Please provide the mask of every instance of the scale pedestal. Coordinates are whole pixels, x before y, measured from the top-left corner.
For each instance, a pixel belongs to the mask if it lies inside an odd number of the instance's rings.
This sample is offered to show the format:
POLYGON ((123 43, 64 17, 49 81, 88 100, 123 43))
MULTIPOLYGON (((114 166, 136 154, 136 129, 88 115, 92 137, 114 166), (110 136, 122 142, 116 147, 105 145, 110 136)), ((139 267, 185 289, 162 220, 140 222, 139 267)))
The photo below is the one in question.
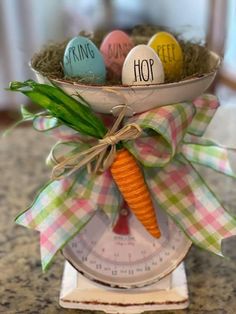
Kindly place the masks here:
POLYGON ((127 289, 120 289, 108 287, 97 283, 84 277, 73 267, 66 261, 65 265, 60 296, 60 306, 67 308, 103 311, 107 313, 117 313, 124 314, 128 313, 132 314, 141 313, 145 311, 172 310, 177 309, 183 309, 187 307, 189 303, 186 276, 183 262, 173 271, 173 272, 156 283, 143 288, 127 289))

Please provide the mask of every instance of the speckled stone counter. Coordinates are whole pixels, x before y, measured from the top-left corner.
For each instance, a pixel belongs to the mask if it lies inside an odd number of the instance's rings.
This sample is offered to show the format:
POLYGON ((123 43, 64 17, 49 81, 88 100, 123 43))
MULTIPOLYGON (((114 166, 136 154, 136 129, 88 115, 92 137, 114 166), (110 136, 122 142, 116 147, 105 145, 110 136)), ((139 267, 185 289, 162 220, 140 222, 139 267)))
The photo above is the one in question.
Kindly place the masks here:
MULTIPOLYGON (((92 313, 88 311, 65 310, 59 307, 58 302, 63 265, 63 256, 58 256, 51 269, 44 275, 41 271, 39 249, 39 236, 37 232, 14 225, 14 218, 19 212, 27 207, 33 199, 37 190, 49 179, 50 171, 44 164, 44 159, 55 140, 38 133, 29 128, 19 128, 6 138, 0 140, 0 208, 1 212, 0 227, 0 313, 33 313, 37 314, 72 313, 92 313)), ((186 259, 186 265, 190 297, 190 307, 186 310, 163 312, 167 314, 176 313, 183 314, 187 313, 196 314, 204 313, 221 314, 231 314, 236 313, 236 253, 235 244, 231 241, 226 250, 231 253, 233 260, 226 260, 193 247, 186 259)), ((207 133, 225 144, 236 147, 236 107, 226 107, 218 112, 207 133)), ((201 168, 200 171, 214 191, 218 194, 224 204, 231 212, 236 214, 236 182, 212 171, 201 168)), ((236 167, 236 159, 231 161, 236 167)))

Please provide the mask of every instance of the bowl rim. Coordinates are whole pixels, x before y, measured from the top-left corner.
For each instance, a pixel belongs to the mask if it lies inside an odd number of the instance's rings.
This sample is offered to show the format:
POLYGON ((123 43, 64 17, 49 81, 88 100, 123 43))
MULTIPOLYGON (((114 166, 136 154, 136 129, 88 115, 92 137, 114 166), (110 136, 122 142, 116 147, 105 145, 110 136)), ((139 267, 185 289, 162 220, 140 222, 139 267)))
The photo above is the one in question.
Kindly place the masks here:
POLYGON ((84 89, 87 88, 97 90, 95 89, 107 90, 111 89, 124 91, 129 90, 141 90, 146 89, 144 90, 156 88, 161 89, 176 87, 180 85, 187 85, 194 82, 210 77, 216 73, 220 66, 222 61, 222 57, 214 51, 209 50, 210 56, 214 59, 216 63, 211 71, 207 73, 201 74, 201 75, 184 79, 177 82, 142 85, 115 85, 109 84, 105 85, 95 84, 84 84, 76 82, 65 80, 67 79, 59 79, 53 78, 49 76, 47 77, 37 70, 32 66, 32 61, 29 62, 29 66, 33 72, 43 77, 48 79, 53 82, 66 85, 69 87, 84 89))

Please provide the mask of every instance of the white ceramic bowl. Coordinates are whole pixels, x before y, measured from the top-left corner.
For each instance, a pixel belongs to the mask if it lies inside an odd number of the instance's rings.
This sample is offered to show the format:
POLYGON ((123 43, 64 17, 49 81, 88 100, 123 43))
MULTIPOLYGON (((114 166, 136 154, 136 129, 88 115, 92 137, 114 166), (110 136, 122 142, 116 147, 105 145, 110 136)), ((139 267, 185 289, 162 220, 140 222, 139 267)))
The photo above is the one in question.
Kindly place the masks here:
MULTIPOLYGON (((201 76, 188 79, 173 83, 142 86, 108 86, 88 85, 57 79, 52 79, 52 81, 66 92, 71 95, 75 94, 76 92, 82 95, 91 105, 94 111, 104 113, 115 113, 115 109, 120 105, 126 103, 130 109, 127 113, 129 115, 149 110, 155 107, 186 101, 190 101, 203 93, 210 85, 213 81, 220 64, 221 58, 215 53, 210 51, 210 72, 201 76)), ((32 69, 35 73, 38 82, 43 83, 49 83, 48 79, 34 69, 33 67, 32 69)))

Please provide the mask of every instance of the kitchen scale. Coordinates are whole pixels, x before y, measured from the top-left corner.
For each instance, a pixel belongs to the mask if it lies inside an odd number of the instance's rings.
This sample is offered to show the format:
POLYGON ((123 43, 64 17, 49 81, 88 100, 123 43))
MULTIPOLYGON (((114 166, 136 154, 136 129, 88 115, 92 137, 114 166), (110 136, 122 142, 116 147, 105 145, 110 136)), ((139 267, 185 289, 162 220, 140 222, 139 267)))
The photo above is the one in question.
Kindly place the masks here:
MULTIPOLYGON (((66 260, 60 297, 60 303, 62 307, 91 310, 100 310, 110 313, 139 313, 146 311, 181 309, 188 307, 188 292, 184 267, 181 263, 189 250, 191 242, 172 220, 163 213, 160 208, 156 210, 162 235, 158 240, 150 236, 134 215, 129 214, 129 227, 130 231, 129 235, 114 234, 112 223, 102 211, 98 211, 81 232, 77 235, 64 247, 63 252, 66 260)), ((132 109, 130 115, 143 112, 145 102, 145 110, 150 110, 154 108, 193 99, 204 93, 213 81, 222 59, 214 52, 209 51, 209 72, 197 77, 186 78, 182 81, 172 83, 143 86, 108 86, 88 85, 66 80, 51 78, 50 81, 61 88, 70 95, 77 93, 83 96, 95 112, 110 114, 116 106, 124 103, 132 109)), ((49 84, 48 78, 31 65, 39 83, 49 84)))
POLYGON ((123 209, 119 214, 128 216, 129 234, 119 234, 115 233, 110 220, 104 212, 99 210, 82 231, 65 246, 62 252, 66 259, 60 297, 60 306, 67 308, 94 310, 99 310, 109 313, 141 313, 146 311, 182 309, 188 307, 188 292, 185 271, 182 261, 189 250, 191 242, 172 220, 158 208, 157 214, 162 235, 158 240, 152 237, 134 215, 123 209))

